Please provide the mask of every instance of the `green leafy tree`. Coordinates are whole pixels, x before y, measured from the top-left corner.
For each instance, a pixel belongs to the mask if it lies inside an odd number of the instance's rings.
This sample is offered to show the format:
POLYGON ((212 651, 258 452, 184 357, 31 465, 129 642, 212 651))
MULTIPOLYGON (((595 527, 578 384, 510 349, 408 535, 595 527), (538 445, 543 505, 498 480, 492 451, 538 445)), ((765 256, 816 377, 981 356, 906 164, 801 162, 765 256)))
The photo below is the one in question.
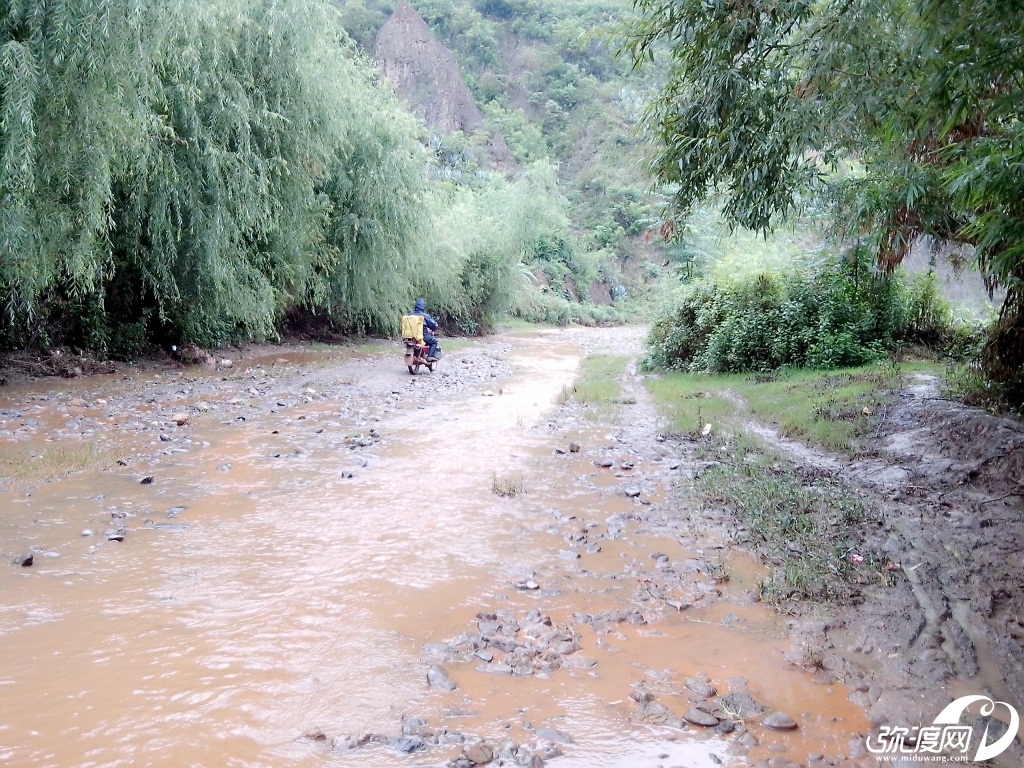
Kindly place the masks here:
POLYGON ((971 244, 989 285, 1005 287, 1008 295, 985 355, 992 374, 1020 381, 1024 354, 1021 330, 1024 325, 1024 174, 1020 174, 1024 9, 1022 2, 918 0, 634 0, 635 17, 623 26, 622 50, 639 66, 663 54, 670 60, 668 80, 646 113, 645 123, 656 149, 651 168, 660 182, 674 189, 674 215, 683 217, 706 197, 721 196, 724 216, 733 224, 765 232, 809 206, 823 206, 838 234, 872 250, 883 269, 894 269, 920 234, 971 244))

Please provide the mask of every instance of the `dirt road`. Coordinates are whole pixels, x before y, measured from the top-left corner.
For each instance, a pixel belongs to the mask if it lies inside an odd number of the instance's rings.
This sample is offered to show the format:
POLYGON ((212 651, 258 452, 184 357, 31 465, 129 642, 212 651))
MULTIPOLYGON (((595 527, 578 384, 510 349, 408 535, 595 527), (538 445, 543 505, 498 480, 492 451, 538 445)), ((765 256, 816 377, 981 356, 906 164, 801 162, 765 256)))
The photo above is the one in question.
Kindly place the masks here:
POLYGON ((9 560, 31 554, 32 566, 0 569, 0 759, 14 765, 467 766, 471 765, 660 766, 875 764, 863 747, 871 725, 854 688, 826 670, 812 672, 787 660, 795 639, 825 636, 822 622, 785 620, 757 600, 764 567, 731 544, 727 511, 705 510, 692 496, 693 455, 688 446, 664 437, 641 382, 630 372, 621 380, 626 407, 602 419, 560 399, 589 348, 634 355, 640 347, 638 329, 510 334, 449 352, 437 373, 410 378, 394 348, 341 356, 326 351, 237 359, 230 370, 165 372, 8 388, 0 405, 0 441, 19 459, 0 501, 3 555, 9 560), (61 480, 39 480, 71 465, 80 469, 61 480))

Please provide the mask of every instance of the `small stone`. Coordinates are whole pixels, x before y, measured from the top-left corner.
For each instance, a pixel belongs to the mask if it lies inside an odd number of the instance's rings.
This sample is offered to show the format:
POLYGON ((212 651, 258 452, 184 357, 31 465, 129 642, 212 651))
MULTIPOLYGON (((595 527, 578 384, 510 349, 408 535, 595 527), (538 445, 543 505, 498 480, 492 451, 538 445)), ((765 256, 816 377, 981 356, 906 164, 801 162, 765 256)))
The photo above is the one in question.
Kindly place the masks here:
POLYGON ((481 741, 465 746, 463 754, 473 765, 484 765, 493 761, 495 756, 493 748, 485 742, 481 741))
POLYGON ((708 437, 712 431, 712 424, 708 423, 704 425, 701 431, 701 435, 704 437, 708 437))
POLYGON ((176 425, 180 427, 185 426, 187 422, 187 415, 183 414, 175 414, 172 418, 176 425))
POLYGON ((435 735, 433 730, 428 727, 425 720, 418 718, 413 718, 406 721, 403 726, 403 736, 412 737, 429 738, 435 735))
POLYGON ((479 650, 474 652, 474 656, 485 662, 489 663, 494 659, 494 655, 491 651, 485 650, 479 650))
POLYGON ((92 529, 85 528, 87 529, 83 529, 82 534, 83 537, 90 537, 94 535, 94 533, 92 529))
POLYGON ((456 690, 458 686, 445 669, 439 665, 432 665, 427 672, 427 679, 429 687, 434 690, 449 692, 456 690))
POLYGON ((537 738, 557 743, 566 744, 573 743, 572 737, 558 730, 550 728, 539 728, 535 733, 537 738))
POLYGON ((638 498, 641 494, 641 489, 637 486, 626 486, 624 489, 625 495, 630 498, 638 498))
POLYGON ((566 667, 581 669, 591 669, 597 666, 597 661, 589 657, 576 655, 574 653, 573 655, 565 656, 563 662, 566 667))
POLYGON ((576 552, 569 550, 560 550, 558 555, 560 559, 569 560, 575 560, 580 558, 580 554, 576 552))
POLYGON ((492 674, 511 675, 513 671, 512 667, 506 664, 500 663, 489 663, 491 664, 479 665, 475 669, 492 674))
POLYGON ((148 485, 152 484, 154 480, 154 476, 146 476, 140 480, 140 484, 144 485, 148 485))
POLYGON ((709 698, 716 695, 717 692, 714 686, 707 680, 697 677, 686 678, 683 686, 688 690, 704 698, 709 698))
POLYGON ((159 437, 160 441, 163 442, 170 442, 172 438, 168 435, 164 433, 161 433, 159 437))
POLYGON ((786 713, 777 711, 769 714, 762 720, 762 724, 766 727, 775 730, 790 730, 795 729, 799 726, 796 721, 786 713))
POLYGON ((34 554, 31 552, 21 555, 14 559, 13 563, 18 566, 23 567, 31 567, 34 562, 34 554))
POLYGON ((691 708, 684 714, 684 719, 688 722, 706 727, 713 727, 719 725, 719 720, 711 714, 702 711, 696 708, 691 708))
POLYGON ((602 468, 611 468, 615 462, 609 459, 605 459, 596 462, 595 461, 596 465, 602 468))
POLYGON ((423 740, 418 737, 402 737, 400 738, 390 738, 388 741, 389 748, 401 753, 411 753, 425 748, 423 740))
POLYGON ((746 732, 739 738, 739 742, 743 747, 752 748, 758 746, 759 742, 757 738, 752 733, 746 732))
POLYGON ((569 451, 572 453, 579 453, 581 450, 581 445, 575 442, 571 442, 569 445, 569 451))

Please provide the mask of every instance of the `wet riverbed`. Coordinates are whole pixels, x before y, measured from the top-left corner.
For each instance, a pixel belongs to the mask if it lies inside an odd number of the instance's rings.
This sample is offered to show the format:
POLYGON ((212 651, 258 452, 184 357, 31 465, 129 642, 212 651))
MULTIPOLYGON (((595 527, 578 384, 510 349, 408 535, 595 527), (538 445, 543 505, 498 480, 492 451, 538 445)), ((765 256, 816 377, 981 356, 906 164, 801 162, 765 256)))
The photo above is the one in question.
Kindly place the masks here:
MULTIPOLYGON (((616 491, 621 482, 585 455, 552 456, 567 434, 555 418, 558 394, 575 378, 582 351, 558 333, 506 340, 512 378, 485 377, 420 398, 397 353, 349 364, 320 363, 317 376, 348 381, 370 366, 381 391, 364 405, 350 395, 295 399, 255 414, 229 402, 214 417, 190 420, 187 442, 174 438, 179 451, 88 471, 24 492, 0 493, 1 549, 10 556, 36 548, 32 568, 0 568, 0 759, 15 765, 276 765, 403 766, 440 765, 462 753, 454 743, 405 756, 379 742, 345 753, 307 735, 401 734, 403 718, 422 718, 430 728, 537 746, 537 728, 554 728, 571 737, 552 766, 740 765, 779 755, 803 764, 810 753, 849 754, 847 741, 868 727, 840 684, 819 681, 785 663, 786 626, 771 610, 749 600, 757 568, 737 552, 722 555, 732 579, 716 588, 722 597, 672 612, 639 604, 652 620, 599 634, 587 623, 576 625, 580 645, 596 666, 522 677, 488 674, 462 658, 445 663, 459 689, 443 693, 428 689, 425 670, 437 661, 422 649, 475 629, 477 613, 544 611, 557 625, 586 614, 636 607, 637 578, 629 567, 657 550, 678 564, 703 557, 702 541, 647 532, 629 516, 638 501, 616 491), (738 675, 748 679, 754 697, 800 721, 795 732, 772 732, 752 724, 759 746, 740 751, 734 737, 692 726, 683 729, 632 721, 630 693, 643 689, 680 714, 689 706, 681 681, 703 671, 721 688, 738 675), (602 551, 565 559, 567 533, 586 525, 602 551), (506 499, 493 491, 510 477, 526 492, 506 499), (106 539, 124 525, 124 541, 106 539), (624 522, 611 537, 609 518, 624 522)), ((646 473, 647 499, 658 503, 679 474, 663 461, 646 473)), ((616 426, 580 423, 570 433, 587 447, 608 441, 616 426)), ((481 359, 477 352, 455 353, 445 362, 453 375, 481 359)))

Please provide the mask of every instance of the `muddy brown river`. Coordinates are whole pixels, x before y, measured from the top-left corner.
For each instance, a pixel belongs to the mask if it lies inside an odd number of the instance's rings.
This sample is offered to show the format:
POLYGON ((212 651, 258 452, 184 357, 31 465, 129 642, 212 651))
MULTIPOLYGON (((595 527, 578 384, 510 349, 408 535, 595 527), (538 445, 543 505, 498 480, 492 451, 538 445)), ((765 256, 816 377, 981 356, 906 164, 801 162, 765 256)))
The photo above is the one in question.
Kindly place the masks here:
MULTIPOLYGON (((721 598, 685 611, 658 610, 641 627, 623 623, 599 635, 590 624, 576 625, 581 652, 597 664, 523 677, 480 672, 477 661, 441 660, 459 688, 445 693, 427 687, 428 647, 476 630, 477 613, 544 611, 559 625, 574 616, 639 606, 630 563, 647 563, 655 549, 674 562, 704 556, 700 538, 653 535, 629 518, 636 501, 616 491, 622 481, 601 470, 587 453, 553 455, 570 438, 586 447, 612 443, 624 424, 557 420, 559 394, 575 379, 583 351, 575 339, 556 333, 503 338, 511 374, 409 398, 415 388, 394 349, 353 362, 319 361, 318 380, 350 381, 370 370, 382 393, 362 406, 356 392, 236 416, 238 402, 189 421, 188 443, 143 463, 106 464, 31 489, 0 492, 0 548, 7 557, 0 576, 0 762, 14 766, 440 766, 463 752, 455 743, 403 755, 382 741, 344 752, 308 735, 401 734, 403 718, 421 718, 434 729, 537 746, 537 729, 553 728, 571 737, 549 764, 568 767, 745 765, 780 756, 803 764, 809 754, 842 755, 869 727, 841 684, 826 684, 786 663, 786 621, 749 599, 759 568, 738 551, 722 553, 731 579, 719 587, 721 598), (734 733, 646 724, 630 718, 631 693, 642 687, 680 715, 689 706, 681 680, 702 671, 720 686, 741 675, 756 698, 800 721, 799 730, 775 733, 751 722, 758 746, 738 750, 734 733), (566 559, 566 532, 587 524, 595 535, 609 530, 609 519, 625 520, 619 534, 602 539, 600 550, 566 559), (381 440, 355 451, 346 436, 373 429, 381 440), (523 493, 508 499, 493 492, 497 481, 520 480, 523 493), (32 568, 8 565, 10 558, 34 547, 32 568), (106 541, 105 530, 124 525, 124 541, 106 541)), ((662 503, 680 473, 640 455, 650 502, 662 503)), ((2 407, 24 411, 34 394, 61 392, 52 382, 8 392, 2 407)), ((453 371, 471 368, 480 353, 471 349, 443 361, 453 371)), ((149 382, 114 379, 102 383, 105 396, 149 382)))

